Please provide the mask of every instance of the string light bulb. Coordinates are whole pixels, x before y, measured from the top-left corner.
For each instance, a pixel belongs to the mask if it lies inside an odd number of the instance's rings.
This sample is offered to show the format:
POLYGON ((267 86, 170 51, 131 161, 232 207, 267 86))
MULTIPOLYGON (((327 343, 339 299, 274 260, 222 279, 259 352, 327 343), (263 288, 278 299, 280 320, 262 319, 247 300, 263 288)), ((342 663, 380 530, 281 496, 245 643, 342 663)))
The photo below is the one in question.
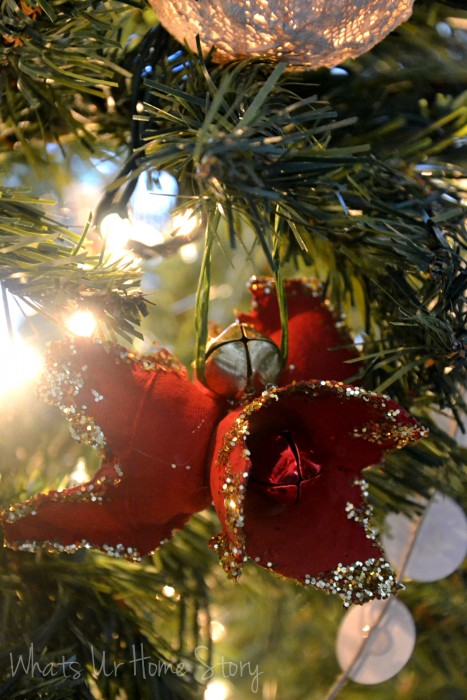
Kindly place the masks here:
POLYGON ((107 208, 107 213, 100 220, 100 231, 106 242, 106 247, 113 257, 132 254, 128 251, 133 241, 148 247, 152 247, 164 242, 165 238, 164 234, 169 217, 169 212, 176 200, 178 188, 175 178, 167 172, 150 169, 139 176, 130 198, 125 198, 117 203, 115 202, 107 208))
POLYGON ((180 248, 180 256, 184 263, 191 264, 195 263, 198 259, 198 246, 194 243, 188 243, 180 248))
POLYGON ((204 700, 228 700, 231 696, 231 684, 227 681, 223 679, 215 679, 209 682, 204 693, 204 700))
POLYGON ((199 217, 194 213, 192 209, 188 209, 181 213, 174 214, 171 221, 171 234, 178 236, 187 236, 192 233, 193 233, 200 223, 199 217))
POLYGON ((68 330, 74 335, 85 337, 91 337, 96 329, 96 320, 92 312, 86 310, 82 310, 74 313, 67 319, 66 324, 68 330))
POLYGON ((86 460, 82 457, 79 457, 71 473, 67 475, 65 475, 58 487, 57 491, 62 491, 65 489, 71 488, 86 482, 91 478, 87 470, 86 460))
POLYGON ((163 594, 168 598, 173 598, 176 592, 174 587, 173 586, 165 585, 164 586, 162 590, 163 594))
POLYGON ((226 630, 223 624, 216 620, 211 620, 210 625, 210 635, 213 642, 217 642, 224 638, 226 634, 226 630))
POLYGON ((115 212, 111 212, 102 219, 100 226, 100 230, 106 244, 107 251, 114 255, 120 255, 128 252, 127 246, 132 236, 132 226, 129 219, 115 212))
POLYGON ((86 460, 81 456, 77 461, 74 468, 69 477, 70 481, 68 487, 76 485, 87 482, 91 478, 87 470, 86 460))

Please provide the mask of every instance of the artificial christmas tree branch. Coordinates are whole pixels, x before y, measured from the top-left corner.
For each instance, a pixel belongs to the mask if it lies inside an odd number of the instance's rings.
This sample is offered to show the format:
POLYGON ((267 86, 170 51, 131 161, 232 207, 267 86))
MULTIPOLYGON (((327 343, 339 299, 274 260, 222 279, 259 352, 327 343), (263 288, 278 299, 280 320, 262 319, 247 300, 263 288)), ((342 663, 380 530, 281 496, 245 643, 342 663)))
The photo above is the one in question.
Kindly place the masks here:
POLYGON ((91 254, 83 247, 90 225, 79 235, 68 230, 46 214, 43 205, 49 203, 31 196, 27 192, 4 188, 0 190, 0 279, 3 288, 32 308, 45 314, 60 325, 64 324, 67 313, 85 308, 95 310, 100 318, 103 336, 120 334, 128 340, 134 335, 141 335, 135 326, 139 325, 141 317, 147 313, 147 306, 139 290, 140 274, 134 267, 106 260, 104 242, 101 247, 101 251, 91 254))
MULTIPOLYGON (((390 394, 430 429, 430 437, 385 459, 384 468, 374 467, 364 474, 379 522, 386 511, 420 512, 419 496, 429 498, 434 488, 462 502, 467 452, 437 424, 440 417, 465 427, 466 327, 466 171, 467 13, 464 0, 415 0, 413 18, 371 51, 336 68, 293 74, 272 62, 257 60, 214 66, 208 57, 190 53, 158 26, 156 17, 142 2, 19 2, 3 0, 0 24, 0 146, 4 173, 23 162, 43 179, 46 145, 56 141, 66 151, 78 140, 95 153, 127 148, 117 181, 109 184, 93 222, 98 225, 105 212, 126 208, 140 174, 149 169, 169 170, 179 181, 178 211, 191 210, 199 222, 193 239, 205 238, 204 263, 189 264, 167 256, 192 238, 178 235, 154 246, 139 245, 158 304, 149 306, 139 292, 140 271, 105 261, 104 245, 87 247, 95 232, 71 233, 41 201, 21 188, 4 187, 0 199, 0 279, 4 299, 17 298, 61 324, 70 310, 89 306, 101 319, 101 335, 108 340, 121 336, 129 346, 138 333, 174 346, 189 362, 195 354, 202 369, 209 316, 230 323, 232 306, 244 304, 239 290, 250 273, 275 275, 279 294, 284 276, 319 276, 337 314, 343 311, 363 357, 348 365, 348 376, 359 373, 365 389, 390 394), (212 298, 212 290, 229 288, 228 302, 212 298), (191 301, 199 284, 198 305, 191 301)), ((12 698, 167 698, 201 697, 214 668, 236 698, 257 698, 247 673, 225 679, 224 656, 257 665, 265 697, 310 700, 322 698, 339 671, 333 655, 334 637, 341 614, 339 604, 247 564, 240 586, 225 585, 206 542, 220 526, 210 511, 197 516, 152 558, 136 565, 87 552, 69 557, 4 551, 1 564, 3 678, 0 693, 12 698), (10 654, 26 653, 34 641, 41 668, 65 658, 64 674, 12 677, 10 654), (132 672, 131 649, 142 644, 153 661, 182 661, 188 674, 165 673, 152 679, 132 672), (94 662, 110 661, 109 675, 93 673, 91 647, 98 651, 94 662), (81 678, 64 677, 76 662, 83 667, 81 678), (215 623, 228 634, 213 647, 215 623), (111 675, 112 663, 123 664, 117 677, 111 675)), ((413 660, 400 675, 378 687, 349 685, 342 694, 343 700, 456 697, 462 690, 462 581, 459 573, 430 585, 411 583, 402 595, 416 618, 419 639, 413 660)), ((92 473, 98 466, 96 458, 68 442, 62 422, 35 405, 32 391, 20 406, 3 397, 0 437, 3 507, 50 488, 66 488, 75 460, 83 458, 92 473)))
MULTIPOLYGON (((208 614, 200 615, 206 597, 202 581, 182 577, 176 558, 171 565, 166 561, 163 574, 148 563, 136 566, 123 562, 119 564, 93 555, 61 558, 44 555, 38 558, 18 557, 5 551, 2 555, 2 568, 5 574, 1 588, 3 629, 2 647, 11 650, 1 658, 1 691, 11 697, 37 697, 44 692, 60 694, 74 687, 78 697, 94 697, 93 688, 99 688, 106 698, 123 688, 139 697, 200 698, 200 688, 192 673, 194 647, 207 639, 208 614), (181 637, 185 645, 192 634, 193 625, 196 633, 194 646, 176 646, 181 637), (62 658, 62 673, 56 661, 62 658), (19 605, 13 601, 19 596, 22 601, 19 605), (176 582, 176 589, 168 585, 171 581, 176 582), (29 630, 25 638, 20 629, 29 630)), ((205 664, 209 664, 209 658, 203 648, 205 664)))
POLYGON ((135 0, 122 3, 113 0, 103 3, 93 0, 81 0, 71 3, 60 0, 23 2, 19 0, 2 0, 0 7, 0 118, 2 125, 0 140, 4 151, 12 148, 19 142, 32 167, 40 158, 40 153, 31 141, 36 139, 66 143, 70 136, 79 139, 91 152, 102 138, 110 138, 116 146, 127 142, 131 114, 128 96, 133 72, 138 66, 137 46, 141 38, 156 20, 143 1, 135 0))
MULTIPOLYGON (((441 407, 448 405, 458 418, 457 406, 464 406, 459 390, 465 378, 464 349, 465 317, 461 301, 465 292, 465 205, 452 187, 449 176, 461 176, 461 171, 450 166, 434 180, 431 169, 418 173, 408 161, 358 155, 358 150, 368 151, 368 147, 331 147, 335 133, 337 142, 345 126, 347 141, 358 125, 337 120, 327 105, 311 97, 300 101, 292 89, 298 81, 278 68, 250 61, 208 71, 202 57, 191 55, 189 63, 182 55, 172 77, 179 88, 149 81, 156 104, 147 107, 146 160, 155 169, 166 169, 176 177, 182 192, 192 194, 193 211, 202 210, 211 230, 217 231, 219 214, 229 227, 231 240, 241 233, 244 222, 254 230, 273 271, 289 257, 310 259, 321 277, 329 274, 324 260, 334 256, 333 276, 342 276, 342 281, 330 285, 331 298, 342 304, 342 290, 350 294, 357 283, 363 291, 367 328, 378 325, 380 356, 375 357, 368 372, 388 367, 390 375, 379 381, 381 392, 400 382, 402 391, 417 391, 416 384, 435 386, 441 407), (397 351, 389 363, 387 353, 394 350, 395 323, 407 327, 408 349, 404 352, 401 327, 397 330, 397 351), (378 295, 378 306, 367 303, 375 290, 378 295), (272 260, 272 249, 281 250, 278 264, 272 260), (447 366, 455 370, 449 380, 444 376, 447 366), (436 265, 441 256, 445 267, 438 273, 436 265), (271 237, 280 230, 280 244, 271 237), (258 92, 260 77, 266 81, 258 92)), ((206 328, 207 304, 199 306, 204 316, 197 322, 206 328)), ((369 352, 376 350, 369 338, 369 352)))

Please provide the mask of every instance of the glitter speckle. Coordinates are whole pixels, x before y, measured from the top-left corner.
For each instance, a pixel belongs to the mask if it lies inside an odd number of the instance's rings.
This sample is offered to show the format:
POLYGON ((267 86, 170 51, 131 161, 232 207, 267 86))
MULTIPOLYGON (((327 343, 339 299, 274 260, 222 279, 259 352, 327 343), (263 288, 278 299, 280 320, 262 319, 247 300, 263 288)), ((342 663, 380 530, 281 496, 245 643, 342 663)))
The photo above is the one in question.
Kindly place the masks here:
POLYGON ((335 569, 313 576, 306 574, 303 580, 304 585, 310 585, 323 591, 328 594, 338 595, 342 600, 345 608, 349 607, 352 603, 357 604, 363 604, 374 598, 379 599, 385 599, 396 592, 400 587, 396 580, 394 572, 388 562, 380 558, 372 558, 363 562, 357 561, 350 565, 339 563, 335 569))
POLYGON ((368 496, 368 485, 366 481, 362 479, 356 479, 353 483, 360 487, 362 496, 364 500, 362 504, 357 507, 349 501, 346 505, 347 518, 356 522, 363 526, 367 538, 371 540, 376 540, 378 533, 377 529, 371 526, 371 521, 373 514, 373 507, 365 500, 368 496))

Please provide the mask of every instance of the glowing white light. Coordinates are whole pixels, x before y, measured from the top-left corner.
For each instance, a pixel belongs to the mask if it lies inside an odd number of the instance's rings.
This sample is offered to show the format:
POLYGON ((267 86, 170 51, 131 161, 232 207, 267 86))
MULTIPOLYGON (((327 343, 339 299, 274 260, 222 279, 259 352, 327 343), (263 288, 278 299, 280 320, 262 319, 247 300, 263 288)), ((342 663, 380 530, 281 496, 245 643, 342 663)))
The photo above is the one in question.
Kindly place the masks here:
POLYGON ((0 395, 4 396, 10 392, 18 389, 37 378, 43 369, 43 361, 40 355, 30 346, 21 340, 14 340, 16 341, 4 343, 0 349, 0 395))
POLYGON ((230 683, 225 680, 219 679, 215 679, 208 684, 205 691, 204 696, 204 700, 228 700, 229 697, 231 697, 230 687, 230 683))
POLYGON ((85 482, 89 480, 89 475, 86 469, 86 462, 84 458, 80 457, 77 461, 75 467, 73 471, 70 475, 70 481, 77 485, 85 482))
POLYGON ((170 598, 174 596, 175 594, 175 588, 171 586, 167 585, 165 585, 162 590, 163 594, 167 597, 170 598))
POLYGON ((128 218, 123 218, 117 213, 110 213, 103 218, 100 225, 101 232, 106 242, 106 248, 110 253, 119 255, 126 252, 126 248, 128 243, 131 238, 132 230, 132 225, 128 218))
POLYGON ((89 311, 78 311, 71 315, 66 322, 66 325, 69 331, 75 335, 85 337, 91 337, 96 328, 96 321, 94 315, 89 311))
POLYGON ((193 210, 187 209, 183 214, 175 214, 172 218, 172 234, 186 236, 193 232, 200 223, 199 217, 193 214, 193 210))
POLYGON ((210 623, 210 633, 211 639, 215 642, 219 641, 225 637, 226 631, 224 625, 218 621, 212 620, 210 623))
POLYGON ((135 225, 142 221, 146 221, 146 223, 153 223, 166 217, 168 213, 175 203, 178 190, 178 185, 176 179, 166 171, 151 171, 142 173, 139 177, 135 190, 131 198, 131 206, 132 214, 135 225))
MULTIPOLYGON (((79 186, 77 186, 77 195, 86 201, 87 205, 96 201, 100 195, 100 182, 96 173, 86 173, 80 181, 79 186)), ((89 213, 89 209, 86 205, 87 213, 89 213)))
POLYGON ((190 243, 181 247, 180 251, 180 257, 182 258, 183 262, 187 264, 191 264, 197 261, 198 257, 198 246, 194 243, 190 243))
POLYGON ((57 490, 61 491, 65 489, 74 487, 84 483, 88 481, 90 477, 87 471, 86 466, 86 462, 84 458, 80 457, 77 461, 73 470, 70 474, 65 476, 59 486, 57 490))
POLYGON ((160 229, 156 225, 152 225, 142 221, 138 222, 133 222, 131 229, 131 239, 139 242, 146 246, 151 247, 162 243, 165 239, 160 229))
POLYGON ((100 227, 101 232, 106 241, 106 248, 112 255, 113 258, 118 257, 131 255, 127 248, 130 241, 137 241, 149 247, 162 243, 165 239, 157 225, 153 225, 142 220, 132 221, 128 218, 123 218, 117 213, 112 213, 105 216, 102 220, 100 227))

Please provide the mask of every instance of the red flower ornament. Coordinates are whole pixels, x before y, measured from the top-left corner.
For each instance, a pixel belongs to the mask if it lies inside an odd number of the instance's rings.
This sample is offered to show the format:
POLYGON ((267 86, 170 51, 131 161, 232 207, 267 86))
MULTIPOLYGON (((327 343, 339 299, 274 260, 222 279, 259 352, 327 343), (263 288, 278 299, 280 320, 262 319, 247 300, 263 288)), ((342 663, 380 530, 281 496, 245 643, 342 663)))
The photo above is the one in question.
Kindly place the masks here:
MULTIPOLYGON (((388 398, 329 378, 343 378, 353 373, 346 362, 358 356, 347 333, 328 307, 321 301, 319 288, 308 280, 289 280, 286 284, 289 319, 290 353, 287 367, 278 378, 278 387, 270 387, 248 404, 227 415, 218 426, 211 475, 211 491, 223 530, 212 542, 228 575, 237 579, 247 558, 280 574, 339 595, 346 605, 386 597, 397 589, 394 573, 384 558, 370 523, 371 509, 366 500, 366 484, 360 473, 367 466, 379 463, 387 450, 399 448, 427 433, 410 414, 388 398)), ((270 280, 259 279, 252 282, 254 312, 240 315, 239 320, 250 323, 277 342, 280 335, 280 322, 274 286, 270 280)))
MULTIPOLYGON (((345 605, 388 596, 396 587, 394 575, 374 538, 361 470, 380 462, 385 452, 422 437, 425 432, 414 418, 390 399, 342 382, 359 373, 358 354, 342 322, 322 299, 322 288, 312 280, 287 280, 285 284, 289 319, 289 359, 282 373, 272 343, 280 342, 280 319, 274 284, 270 279, 253 279, 250 286, 253 297, 253 311, 237 317, 242 326, 233 355, 250 375, 220 397, 188 379, 186 371, 166 350, 144 358, 115 345, 108 349, 94 340, 67 340, 51 345, 47 359, 48 371, 40 390, 45 400, 61 407, 76 438, 92 443, 103 455, 103 465, 90 482, 60 492, 52 491, 12 507, 2 517, 8 546, 32 552, 40 546, 50 550, 73 551, 80 547, 98 548, 112 555, 137 559, 157 548, 194 513, 208 506, 212 498, 223 527, 213 543, 228 574, 237 579, 247 557, 280 574, 340 595, 345 605), (269 384, 271 374, 263 350, 274 365, 275 385, 269 384), (246 387, 243 397, 237 386, 246 387)), ((213 372, 216 383, 229 377, 213 372)))
POLYGON ((47 402, 58 405, 69 421, 74 438, 92 444, 103 456, 103 464, 91 481, 72 488, 38 495, 21 504, 12 507, 3 516, 6 544, 17 549, 34 552, 39 546, 52 551, 74 551, 80 547, 101 549, 109 554, 137 560, 154 550, 171 536, 173 530, 182 527, 192 514, 209 506, 211 499, 205 472, 207 452, 213 429, 224 411, 218 401, 195 387, 189 380, 185 368, 166 350, 142 358, 118 346, 113 346, 108 350, 99 342, 86 339, 75 339, 50 344, 47 354, 47 371, 39 392, 47 402))

